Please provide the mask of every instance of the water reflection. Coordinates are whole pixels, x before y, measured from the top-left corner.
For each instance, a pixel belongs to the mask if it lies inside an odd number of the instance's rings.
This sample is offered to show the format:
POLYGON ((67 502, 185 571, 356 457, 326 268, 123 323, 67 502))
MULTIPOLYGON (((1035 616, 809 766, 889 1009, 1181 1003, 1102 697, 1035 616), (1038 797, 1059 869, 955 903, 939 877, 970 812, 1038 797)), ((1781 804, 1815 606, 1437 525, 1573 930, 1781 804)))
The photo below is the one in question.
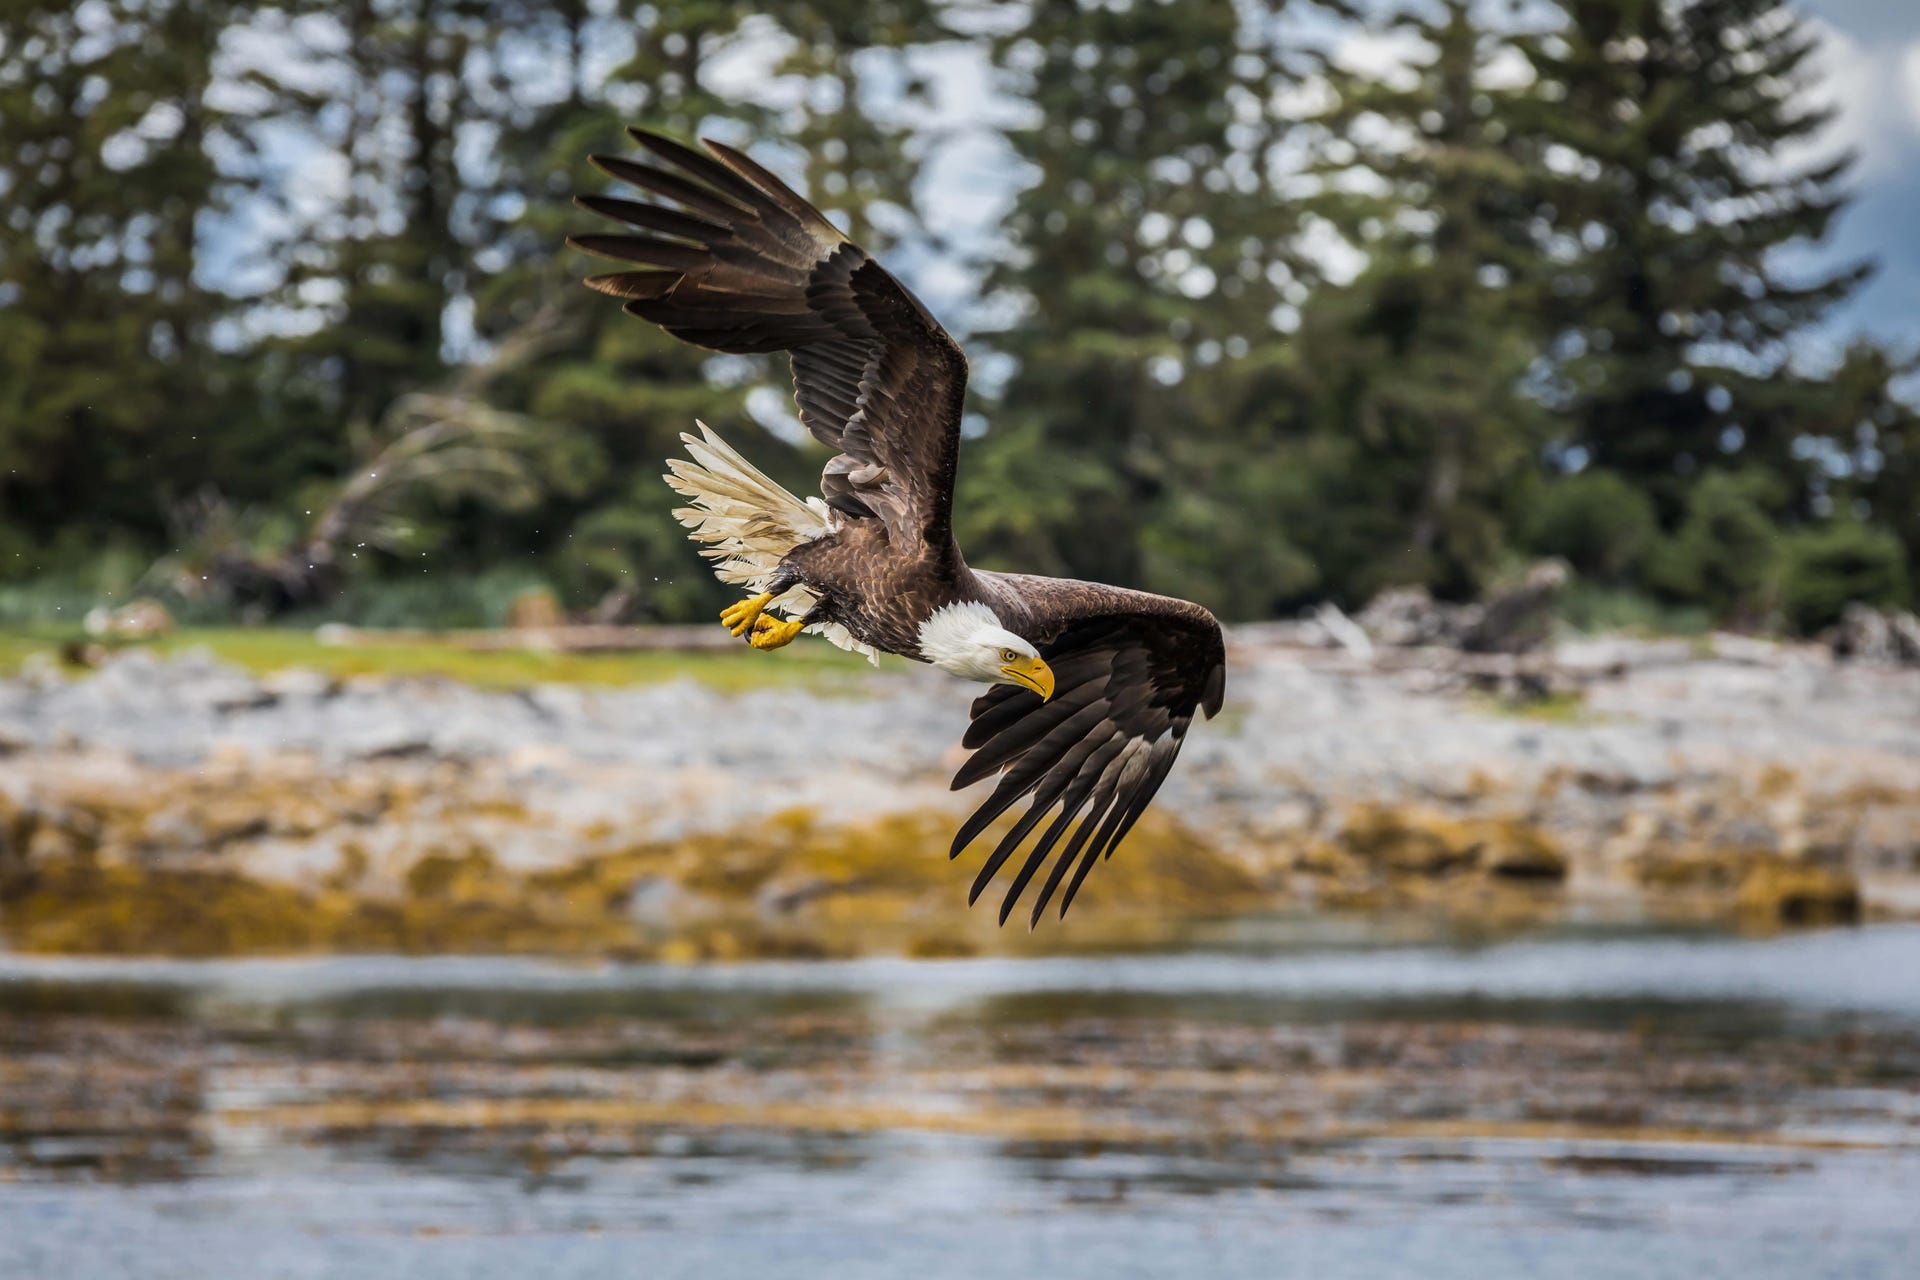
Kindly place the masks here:
POLYGON ((1177 955, 1018 961, 582 968, 483 960, 367 959, 204 964, 0 960, 0 1274, 583 1275, 628 1271, 641 1249, 653 1274, 840 1273, 855 1245, 877 1274, 976 1275, 986 1265, 1045 1265, 1051 1275, 1189 1272, 1196 1257, 1221 1276, 1385 1270, 1433 1231, 1449 1242, 1421 1270, 1434 1275, 1536 1272, 1550 1254, 1557 1275, 1689 1274, 1704 1261, 1741 1261, 1749 1274, 1866 1274, 1912 1246, 1920 1166, 1920 928, 1891 927, 1755 941, 1647 932, 1572 935, 1469 947, 1312 936, 1271 921, 1177 955))

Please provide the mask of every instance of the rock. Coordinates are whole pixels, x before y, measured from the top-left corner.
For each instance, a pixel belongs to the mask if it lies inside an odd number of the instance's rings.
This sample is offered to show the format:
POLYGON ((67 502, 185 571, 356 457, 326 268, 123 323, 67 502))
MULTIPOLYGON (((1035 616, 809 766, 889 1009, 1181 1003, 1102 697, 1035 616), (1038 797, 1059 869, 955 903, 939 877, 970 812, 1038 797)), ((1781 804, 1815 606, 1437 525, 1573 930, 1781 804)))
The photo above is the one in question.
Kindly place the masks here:
POLYGON ((306 668, 288 668, 264 675, 259 682, 261 689, 275 699, 303 700, 313 702, 336 696, 341 692, 340 682, 325 673, 306 668))
POLYGON ((1861 896, 1858 882, 1852 874, 1821 866, 1768 861, 1755 864, 1741 882, 1735 901, 1735 910, 1741 918, 1755 924, 1807 925, 1857 923, 1861 916, 1861 896))
POLYGON ((1462 647, 1473 652, 1496 653, 1523 653, 1539 648, 1550 639, 1554 618, 1561 596, 1573 576, 1566 562, 1552 558, 1533 564, 1517 584, 1491 593, 1477 621, 1466 627, 1460 641, 1462 647))
POLYGON ((1897 610, 1880 610, 1856 601, 1846 606, 1841 621, 1829 637, 1829 646, 1837 657, 1881 665, 1920 665, 1920 618, 1911 613, 1897 610))
POLYGON ((755 897, 756 908, 762 916, 786 916, 827 896, 861 889, 860 881, 843 881, 813 874, 801 874, 772 878, 756 892, 755 897))
POLYGON ((1351 814, 1341 835, 1342 846, 1363 861, 1393 874, 1435 875, 1469 864, 1477 854, 1478 845, 1461 824, 1420 810, 1402 810, 1383 805, 1363 805, 1351 814))
POLYGON ((1340 647, 1361 661, 1371 661, 1374 655, 1372 643, 1366 631, 1331 602, 1323 602, 1313 614, 1309 624, 1316 629, 1327 647, 1340 647))
POLYGON ((1518 821, 1510 820, 1490 824, 1478 863, 1488 874, 1505 879, 1544 881, 1565 880, 1569 870, 1569 859, 1556 843, 1535 827, 1518 821))
MULTIPOLYGON (((1560 881, 1567 877, 1570 862, 1557 844, 1534 824, 1516 817, 1459 819, 1421 808, 1400 809, 1378 804, 1361 806, 1350 815, 1340 837, 1340 847, 1356 861, 1393 875, 1436 877, 1471 868, 1504 880, 1560 881)), ((1296 863, 1301 869, 1326 873, 1338 870, 1341 860, 1337 853, 1326 851, 1303 857, 1296 863)))
POLYGON ((16 804, 4 792, 0 792, 0 877, 4 877, 11 867, 22 865, 26 862, 27 850, 36 822, 36 815, 30 810, 16 804))
POLYGON ((635 879, 627 895, 626 910, 630 919, 644 927, 665 928, 702 909, 705 901, 675 881, 665 876, 651 875, 635 879))
MULTIPOLYGON (((1368 639, 1387 647, 1449 647, 1480 653, 1524 653, 1547 644, 1560 597, 1573 576, 1565 561, 1550 559, 1534 563, 1517 582, 1491 592, 1482 604, 1455 604, 1434 600, 1423 586, 1389 588, 1375 596, 1354 620, 1368 639)), ((1324 616, 1313 619, 1332 638, 1352 650, 1355 645, 1341 637, 1324 616)))
MULTIPOLYGON (((783 682, 740 695, 693 682, 487 691, 444 679, 254 677, 202 654, 162 654, 136 646, 93 674, 0 679, 0 732, 24 745, 0 763, 0 793, 35 819, 2 837, 11 857, 76 859, 100 849, 148 870, 183 870, 203 851, 207 872, 277 875, 312 893, 351 845, 365 850, 371 896, 429 848, 489 847, 519 888, 566 896, 527 877, 586 855, 649 847, 578 888, 609 945, 656 945, 654 916, 689 917, 664 886, 703 879, 728 855, 720 834, 746 831, 759 849, 776 814, 806 809, 836 829, 887 823, 857 840, 806 836, 735 890, 700 888, 739 927, 784 934, 836 919, 834 938, 919 902, 957 906, 983 848, 955 867, 940 856, 974 797, 948 792, 972 687, 916 666, 820 690, 783 682), (665 851, 698 839, 684 865, 665 851)), ((1728 917, 1750 872, 1762 863, 1843 868, 1858 875, 1873 914, 1893 911, 1920 874, 1920 682, 1793 645, 1728 661, 1685 641, 1588 643, 1580 655, 1614 677, 1588 681, 1578 717, 1492 704, 1454 684, 1417 688, 1405 675, 1428 664, 1495 670, 1541 666, 1539 658, 1382 650, 1378 667, 1273 641, 1273 630, 1233 629, 1228 711, 1194 733, 1147 819, 1176 820, 1224 852, 1199 859, 1182 839, 1144 827, 1087 881, 1088 920, 1107 910, 1094 899, 1211 910, 1285 889, 1349 907, 1552 898, 1557 892, 1618 894, 1638 880, 1653 906, 1728 917), (1229 882, 1234 859, 1255 884, 1229 882)), ((945 924, 915 916, 902 935, 945 936, 945 924)), ((546 922, 514 938, 552 937, 546 922)))
POLYGON ((1423 586, 1389 588, 1377 594, 1358 615, 1355 620, 1365 633, 1377 644, 1395 647, 1433 646, 1455 647, 1482 618, 1479 606, 1447 604, 1435 601, 1423 586))
POLYGON ((1920 617, 1910 612, 1893 611, 1889 614, 1890 624, 1894 634, 1898 650, 1904 662, 1910 665, 1920 664, 1920 617))

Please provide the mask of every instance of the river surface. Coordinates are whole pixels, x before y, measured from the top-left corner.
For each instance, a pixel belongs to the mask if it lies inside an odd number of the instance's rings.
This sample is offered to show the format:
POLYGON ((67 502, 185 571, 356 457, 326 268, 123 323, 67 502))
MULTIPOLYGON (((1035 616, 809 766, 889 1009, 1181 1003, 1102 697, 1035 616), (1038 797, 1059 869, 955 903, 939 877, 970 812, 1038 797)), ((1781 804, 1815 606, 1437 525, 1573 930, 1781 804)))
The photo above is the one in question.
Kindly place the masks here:
POLYGON ((1476 944, 1314 920, 1220 925, 1177 953, 1020 960, 573 967, 510 960, 366 958, 191 963, 0 958, 0 1277, 103 1278, 803 1277, 1475 1277, 1902 1277, 1920 1274, 1920 927, 1893 925, 1756 940, 1608 927, 1476 944))

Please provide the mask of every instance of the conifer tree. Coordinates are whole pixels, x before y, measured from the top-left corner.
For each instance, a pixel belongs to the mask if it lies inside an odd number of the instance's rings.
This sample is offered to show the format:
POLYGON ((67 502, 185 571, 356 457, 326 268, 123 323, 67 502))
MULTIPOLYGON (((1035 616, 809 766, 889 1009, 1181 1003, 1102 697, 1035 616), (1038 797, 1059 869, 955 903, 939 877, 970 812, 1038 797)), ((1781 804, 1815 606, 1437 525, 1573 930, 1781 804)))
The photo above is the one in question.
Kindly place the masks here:
POLYGON ((1800 160, 1832 117, 1813 89, 1817 35, 1785 0, 1560 0, 1564 24, 1520 43, 1543 87, 1526 127, 1547 186, 1535 243, 1541 259, 1552 264, 1547 315, 1553 330, 1553 404, 1566 426, 1560 452, 1565 464, 1611 467, 1651 490, 1669 527, 1680 519, 1693 481, 1719 462, 1752 461, 1791 470, 1795 440, 1809 423, 1789 407, 1800 395, 1788 359, 1793 341, 1865 280, 1865 264, 1823 273, 1788 272, 1775 252, 1784 245, 1820 240, 1846 202, 1850 156, 1800 160))
POLYGON ((637 124, 687 140, 710 131, 777 161, 783 141, 801 187, 877 254, 888 250, 893 233, 912 223, 913 164, 902 152, 902 129, 866 113, 856 55, 875 48, 898 60, 901 50, 938 32, 929 5, 913 0, 883 4, 707 2, 674 6, 624 3, 611 15, 591 17, 576 9, 551 31, 558 52, 572 63, 566 95, 541 107, 502 158, 505 186, 527 193, 525 207, 498 245, 509 264, 482 294, 479 321, 485 333, 512 325, 540 306, 556 307, 567 319, 568 337, 547 359, 502 383, 502 402, 549 425, 548 467, 555 498, 518 527, 495 525, 493 538, 520 539, 520 549, 551 553, 550 566, 577 604, 602 598, 608 612, 640 617, 689 617, 719 601, 722 594, 670 515, 672 496, 659 481, 663 458, 682 452, 678 437, 702 418, 752 453, 758 465, 802 493, 814 487, 823 457, 792 417, 786 362, 715 356, 658 332, 578 285, 597 264, 561 247, 565 235, 592 225, 571 198, 618 185, 586 164, 587 154, 633 152, 624 127, 637 124), (765 83, 744 95, 715 82, 712 66, 732 56, 760 57, 785 46, 767 68, 770 79, 811 89, 790 106, 765 83), (594 35, 633 37, 632 57, 599 82, 584 63, 594 35), (884 228, 867 220, 868 207, 883 195, 899 214, 884 228), (781 434, 763 434, 747 405, 752 404, 781 434))
POLYGON ((1274 107, 1276 91, 1292 79, 1274 51, 1274 5, 1095 4, 1032 5, 1019 27, 994 38, 995 58, 1007 88, 1026 100, 1032 122, 1008 135, 1032 175, 1006 219, 1007 251, 986 275, 989 304, 1017 318, 981 339, 1013 362, 984 438, 971 448, 961 476, 962 540, 982 560, 1184 592, 1231 611, 1261 612, 1310 572, 1270 518, 1277 507, 1244 466, 1266 426, 1248 419, 1273 415, 1281 380, 1267 363, 1277 322, 1304 294, 1291 246, 1295 223, 1268 186, 1273 149, 1289 129, 1274 107))
POLYGON ((1325 424, 1345 426, 1336 465, 1319 490, 1332 508, 1315 549, 1332 580, 1354 599, 1391 584, 1421 584, 1447 595, 1473 595, 1502 564, 1515 491, 1531 475, 1543 433, 1541 409, 1521 385, 1538 353, 1539 336, 1526 319, 1537 301, 1538 275, 1525 239, 1531 192, 1511 123, 1532 87, 1493 82, 1492 71, 1510 40, 1477 24, 1467 0, 1447 0, 1437 14, 1406 13, 1391 24, 1418 39, 1422 51, 1393 79, 1328 68, 1335 103, 1316 123, 1330 133, 1315 172, 1326 188, 1312 205, 1369 259, 1350 285, 1324 287, 1311 302, 1299 346, 1325 424))
POLYGON ((253 7, 226 0, 107 0, 82 6, 27 0, 0 10, 0 520, 45 540, 57 531, 70 541, 158 534, 169 503, 215 475, 232 474, 260 452, 245 404, 239 359, 212 341, 217 327, 241 306, 198 271, 205 225, 260 189, 250 174, 222 169, 213 152, 245 150, 244 108, 215 100, 215 63, 221 33, 253 7))

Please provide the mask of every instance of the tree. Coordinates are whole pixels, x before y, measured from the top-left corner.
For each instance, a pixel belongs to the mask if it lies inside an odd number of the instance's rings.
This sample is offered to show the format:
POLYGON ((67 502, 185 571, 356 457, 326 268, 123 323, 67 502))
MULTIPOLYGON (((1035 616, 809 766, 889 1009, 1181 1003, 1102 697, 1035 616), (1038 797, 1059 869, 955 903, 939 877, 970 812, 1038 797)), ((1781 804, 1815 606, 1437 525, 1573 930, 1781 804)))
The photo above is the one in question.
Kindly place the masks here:
POLYGON ((993 401, 991 429, 970 448, 960 479, 963 544, 979 559, 1193 594, 1231 613, 1263 613, 1312 572, 1286 540, 1273 503, 1252 500, 1273 478, 1246 465, 1274 428, 1274 326, 1304 294, 1289 212, 1268 187, 1272 152, 1289 128, 1274 109, 1275 91, 1292 80, 1272 48, 1274 6, 1086 3, 1030 6, 1019 26, 993 38, 993 55, 1006 87, 1028 101, 1032 122, 1007 134, 1035 180, 1017 196, 1006 223, 1007 246, 986 274, 990 308, 1015 317, 979 337, 1013 367, 993 401), (1244 561, 1206 550, 1225 531, 1244 561))
POLYGON ((737 441, 763 417, 778 431, 752 443, 754 458, 769 473, 801 491, 814 486, 823 457, 791 416, 785 361, 713 356, 661 333, 579 286, 579 276, 604 267, 560 248, 565 234, 590 226, 591 217, 572 207, 572 196, 618 185, 586 164, 588 153, 632 153, 623 126, 637 123, 685 140, 714 131, 765 156, 783 135, 803 147, 803 186, 877 253, 915 223, 910 197, 917 166, 902 151, 905 129, 863 111, 858 52, 881 45, 897 60, 917 41, 938 35, 931 6, 914 0, 880 4, 711 2, 676 6, 624 3, 608 18, 567 9, 564 22, 539 30, 568 70, 565 95, 534 110, 501 155, 502 187, 531 194, 495 248, 505 264, 481 294, 478 321, 484 335, 511 325, 532 308, 555 304, 573 319, 573 337, 542 364, 501 380, 500 404, 545 423, 550 500, 519 522, 494 522, 477 546, 482 554, 539 551, 577 603, 601 602, 603 614, 684 618, 717 604, 721 591, 671 515, 672 497, 658 481, 664 457, 683 451, 678 437, 702 417, 737 441), (811 88, 799 105, 778 105, 764 83, 758 96, 728 95, 713 83, 712 67, 730 56, 759 55, 784 43, 772 79, 811 88), (585 69, 586 48, 616 23, 635 35, 632 57, 598 83, 585 69), (893 205, 889 227, 876 226, 866 213, 882 197, 893 205))
POLYGON ((1417 584, 1454 597, 1476 594, 1502 564, 1517 492, 1531 473, 1544 435, 1544 414, 1521 385, 1540 352, 1539 335, 1528 323, 1540 283, 1525 236, 1532 194, 1512 123, 1533 87, 1495 83, 1490 71, 1512 40, 1478 26, 1465 0, 1448 0, 1434 17, 1408 12, 1391 23, 1422 44, 1402 80, 1327 69, 1335 105, 1315 122, 1328 136, 1315 172, 1325 187, 1312 206, 1369 258, 1350 285, 1323 287, 1310 303, 1299 343, 1325 421, 1350 431, 1351 449, 1325 487, 1342 529, 1319 556, 1333 582, 1361 598, 1391 584, 1417 584))
POLYGON ((1920 582, 1920 410, 1897 390, 1920 370, 1920 357, 1897 358, 1880 346, 1857 342, 1846 351, 1817 405, 1807 415, 1809 424, 1795 449, 1814 470, 1817 515, 1868 522, 1892 532, 1902 545, 1910 576, 1920 582))
MULTIPOLYGON (((1648 488, 1669 525, 1682 518, 1690 488, 1720 459, 1803 473, 1792 452, 1808 422, 1792 409, 1799 377, 1787 363, 1793 340, 1866 279, 1864 263, 1797 278, 1781 265, 1780 246, 1821 240, 1845 202, 1850 156, 1799 162, 1793 152, 1816 139, 1833 114, 1811 94, 1817 35, 1783 0, 1559 0, 1565 23, 1519 42, 1542 86, 1524 124, 1546 183, 1535 239, 1539 257, 1551 266, 1552 404, 1566 425, 1556 452, 1564 465, 1602 464, 1648 488)), ((1801 510, 1810 496, 1803 482, 1794 497, 1801 510)))
POLYGON ((1786 497, 1779 477, 1758 468, 1738 471, 1716 468, 1707 472, 1689 493, 1685 517, 1674 534, 1661 545, 1650 559, 1648 579, 1655 591, 1680 604, 1703 604, 1718 619, 1749 628, 1761 624, 1776 604, 1781 543, 1777 517, 1786 497))
POLYGON ((25 0, 0 12, 0 415, 0 518, 33 535, 75 538, 158 534, 168 501, 229 461, 248 429, 236 363, 210 341, 214 329, 237 306, 197 272, 200 228, 246 193, 246 181, 220 172, 211 150, 241 146, 239 122, 210 96, 218 35, 246 7, 224 0, 109 0, 81 6, 25 0))
POLYGON ((1783 612, 1793 629, 1804 635, 1814 635, 1839 622, 1848 604, 1861 603, 1883 607, 1905 607, 1910 599, 1905 550, 1891 530, 1844 517, 1797 534, 1787 542, 1781 595, 1783 612))

